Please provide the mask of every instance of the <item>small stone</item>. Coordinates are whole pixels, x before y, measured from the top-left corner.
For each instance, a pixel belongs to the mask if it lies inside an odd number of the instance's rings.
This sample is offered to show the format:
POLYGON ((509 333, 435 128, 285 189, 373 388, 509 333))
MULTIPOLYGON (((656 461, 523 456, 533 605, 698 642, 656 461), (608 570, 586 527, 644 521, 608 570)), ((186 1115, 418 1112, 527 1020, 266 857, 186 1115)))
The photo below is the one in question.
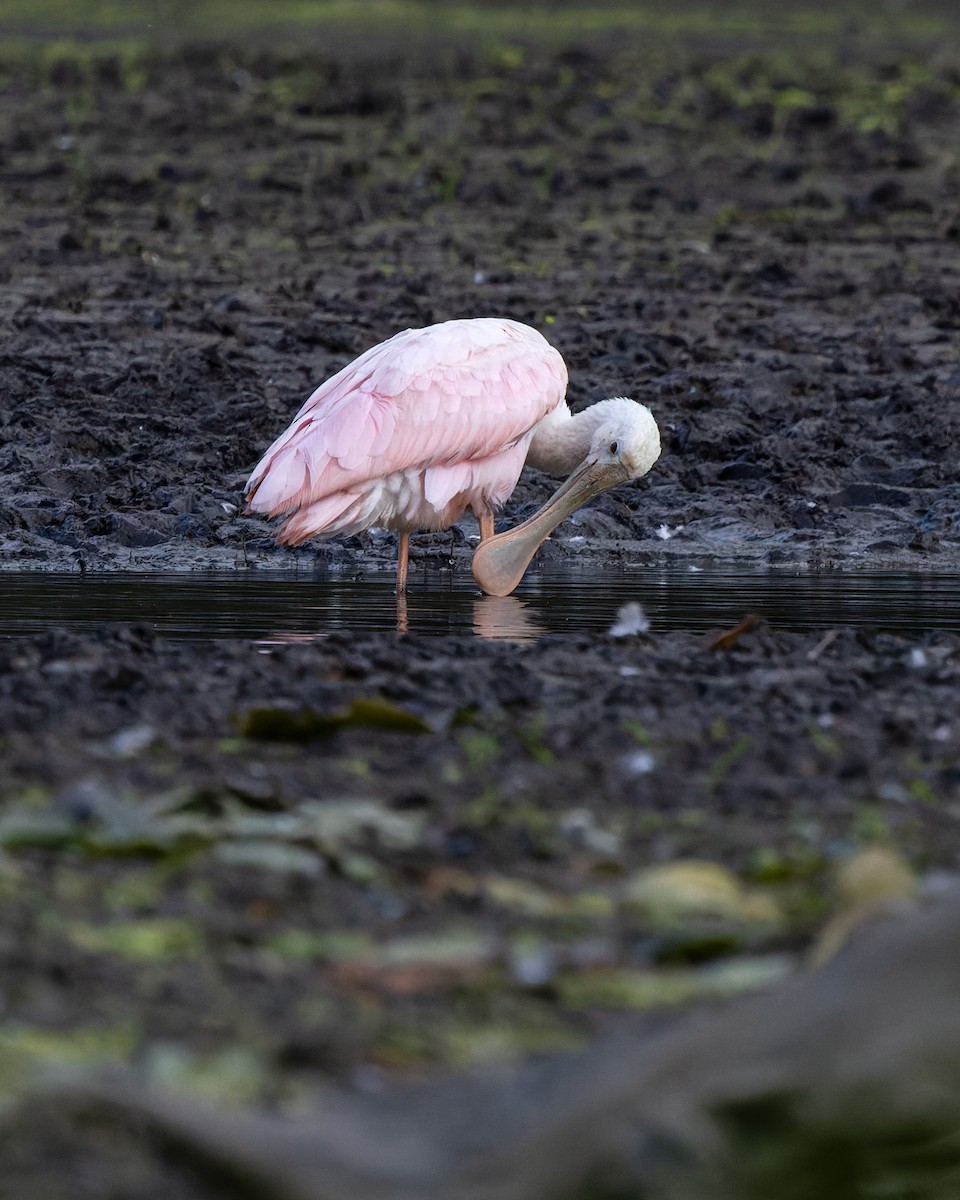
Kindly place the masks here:
POLYGON ((913 898, 916 890, 916 880, 912 871, 899 855, 892 850, 881 847, 872 847, 856 853, 844 862, 837 874, 837 888, 843 907, 858 907, 866 904, 873 905, 879 902, 909 900, 913 898))
POLYGON ((623 769, 626 774, 633 776, 648 774, 654 771, 656 764, 655 758, 649 751, 641 749, 630 752, 623 756, 620 761, 623 769))
POLYGON ((515 982, 523 987, 533 988, 542 987, 551 980, 557 969, 557 955, 555 947, 549 943, 538 939, 518 939, 509 948, 508 961, 511 975, 515 982))
POLYGON ((718 864, 691 860, 646 868, 636 873, 627 881, 622 894, 622 903, 625 908, 658 924, 670 924, 700 917, 735 918, 739 914, 742 901, 741 883, 730 871, 718 864))
POLYGON ((152 726, 145 724, 138 724, 118 731, 104 742, 104 749, 109 756, 121 759, 127 759, 136 757, 151 746, 157 739, 157 732, 152 726))

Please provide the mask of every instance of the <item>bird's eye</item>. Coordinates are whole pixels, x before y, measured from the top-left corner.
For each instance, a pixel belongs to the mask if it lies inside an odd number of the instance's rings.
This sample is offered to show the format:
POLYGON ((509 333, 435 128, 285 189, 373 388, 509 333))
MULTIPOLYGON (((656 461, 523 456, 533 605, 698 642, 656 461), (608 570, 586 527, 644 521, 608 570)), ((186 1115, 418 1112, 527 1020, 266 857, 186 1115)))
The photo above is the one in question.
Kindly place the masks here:
POLYGON ((617 455, 619 451, 619 442, 615 440, 609 444, 609 453, 612 455, 617 455))

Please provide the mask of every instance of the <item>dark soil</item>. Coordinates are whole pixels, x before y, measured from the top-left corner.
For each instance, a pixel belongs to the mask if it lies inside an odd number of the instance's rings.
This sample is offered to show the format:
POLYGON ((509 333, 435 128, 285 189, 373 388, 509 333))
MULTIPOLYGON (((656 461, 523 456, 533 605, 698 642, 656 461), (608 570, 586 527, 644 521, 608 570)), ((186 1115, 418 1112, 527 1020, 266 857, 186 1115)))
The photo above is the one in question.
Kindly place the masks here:
MULTIPOLYGON (((608 497, 577 522, 577 531, 635 554, 706 553, 817 565, 860 555, 927 568, 958 563, 960 493, 953 454, 959 423, 960 232, 957 202, 957 62, 940 44, 878 42, 853 26, 838 40, 600 37, 553 45, 338 40, 296 49, 203 45, 135 58, 55 48, 6 63, 2 288, 0 551, 4 565, 24 567, 222 566, 288 562, 261 521, 230 516, 246 473, 317 382, 397 329, 460 316, 502 313, 540 326, 567 357, 573 407, 609 394, 630 394, 651 404, 669 449, 651 479, 608 497), (684 530, 666 546, 654 534, 661 525, 684 530)), ((507 514, 511 520, 547 494, 548 480, 524 482, 507 514)), ((307 550, 308 561, 373 553, 336 545, 307 550)))
MULTIPOLYGON (((873 29, 854 20, 830 34, 605 31, 505 38, 339 33, 117 50, 95 40, 0 49, 0 567, 22 570, 196 569, 344 563, 392 570, 393 544, 370 536, 282 551, 264 522, 238 512, 245 474, 317 382, 396 329, 459 316, 505 314, 541 327, 569 362, 573 406, 624 392, 649 403, 664 430, 665 454, 647 480, 607 495, 563 529, 542 553, 568 561, 650 563, 667 555, 749 560, 813 569, 867 564, 914 570, 960 569, 960 360, 960 51, 946 23, 873 29)), ((909 640, 837 629, 827 636, 770 632, 762 623, 718 643, 690 635, 548 637, 529 645, 367 634, 269 650, 223 643, 171 644, 138 627, 95 638, 61 632, 0 643, 1 1077, 10 1094, 47 1066, 126 1065, 145 1083, 281 1113, 316 1107, 329 1083, 362 1090, 530 1053, 583 1047, 615 1029, 658 1026, 669 1002, 642 982, 685 971, 696 1000, 703 970, 733 960, 790 970, 843 904, 842 864, 876 844, 928 895, 959 866, 960 640, 944 632, 909 640), (628 898, 645 867, 704 859, 742 896, 665 922, 628 898)), ((108 1124, 76 1124, 58 1112, 5 1127, 0 1170, 13 1195, 168 1197, 222 1194, 181 1155, 108 1124)), ((501 522, 528 515, 554 484, 536 475, 523 479, 501 522)), ((414 545, 429 569, 446 569, 449 534, 414 545)), ((465 536, 454 569, 469 571, 465 536)))

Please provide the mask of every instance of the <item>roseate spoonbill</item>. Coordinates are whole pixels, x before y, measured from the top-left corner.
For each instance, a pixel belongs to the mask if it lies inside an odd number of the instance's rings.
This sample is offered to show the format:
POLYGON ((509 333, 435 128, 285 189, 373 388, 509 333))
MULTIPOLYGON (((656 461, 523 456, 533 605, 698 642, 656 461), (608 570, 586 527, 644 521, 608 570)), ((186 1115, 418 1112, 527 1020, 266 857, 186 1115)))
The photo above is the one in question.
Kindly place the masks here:
POLYGON ((311 537, 354 533, 374 525, 399 530, 397 592, 406 589, 410 531, 446 529, 470 507, 479 520, 482 551, 475 562, 474 576, 484 590, 501 595, 513 591, 535 550, 560 520, 601 491, 647 472, 661 453, 658 428, 647 407, 623 397, 601 401, 574 416, 564 402, 568 374, 561 355, 534 329, 504 317, 453 320, 400 333, 369 350, 324 383, 309 397, 285 432, 269 447, 247 482, 248 511, 284 516, 277 541, 294 546, 311 537), (553 474, 574 473, 535 517, 511 532, 494 537, 493 515, 513 491, 525 462, 553 474))

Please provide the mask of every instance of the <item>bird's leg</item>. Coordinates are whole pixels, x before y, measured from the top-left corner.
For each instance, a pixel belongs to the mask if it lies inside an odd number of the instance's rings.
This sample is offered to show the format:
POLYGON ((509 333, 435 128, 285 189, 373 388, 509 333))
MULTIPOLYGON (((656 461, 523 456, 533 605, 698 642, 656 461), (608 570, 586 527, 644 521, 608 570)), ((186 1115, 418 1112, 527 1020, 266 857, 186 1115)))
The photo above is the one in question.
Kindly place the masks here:
POLYGON ((408 531, 399 532, 398 545, 397 592, 401 593, 406 591, 409 560, 409 545, 410 535, 408 531))
POLYGON ((492 510, 488 505, 480 503, 474 508, 479 524, 481 544, 490 538, 494 536, 494 515, 492 510))

